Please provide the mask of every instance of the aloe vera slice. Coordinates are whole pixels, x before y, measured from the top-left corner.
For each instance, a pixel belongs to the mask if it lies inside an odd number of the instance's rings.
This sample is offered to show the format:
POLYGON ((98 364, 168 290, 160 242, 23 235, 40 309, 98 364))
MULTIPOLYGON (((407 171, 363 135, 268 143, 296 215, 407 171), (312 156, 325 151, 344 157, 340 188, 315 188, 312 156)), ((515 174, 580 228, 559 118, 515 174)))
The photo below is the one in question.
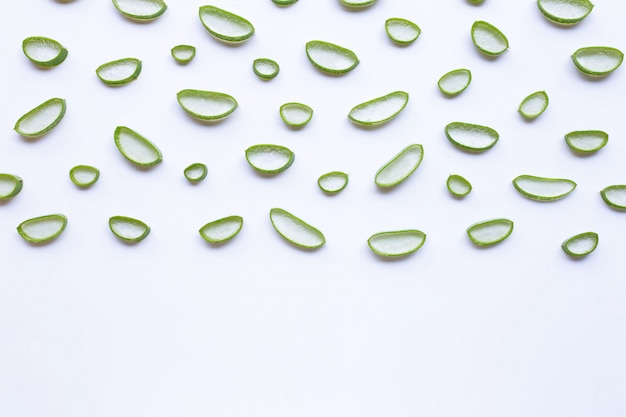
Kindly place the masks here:
POLYGON ((253 25, 246 19, 240 16, 214 6, 207 5, 199 7, 199 16, 203 25, 211 35, 220 40, 228 42, 242 42, 248 39, 253 35, 255 30, 253 25))
POLYGON ((421 32, 421 30, 418 25, 404 18, 388 18, 385 23, 385 29, 387 34, 391 40, 399 44, 406 45, 413 43, 419 36, 421 32))
POLYGON ((9 199, 19 194, 22 189, 23 185, 23 180, 19 176, 11 174, 5 173, 0 173, 0 200, 9 199))
POLYGON ((556 23, 569 25, 577 23, 583 20, 586 16, 590 14, 594 6, 589 0, 538 0, 537 3, 539 9, 544 16, 550 20, 556 23))
POLYGON ((25 38, 22 43, 22 49, 26 57, 33 63, 42 67, 53 67, 59 65, 66 59, 68 52, 58 41, 46 37, 38 36, 25 38))
POLYGON ((113 0, 113 3, 117 10, 123 15, 131 19, 140 20, 151 20, 157 18, 165 12, 167 5, 161 0, 113 0))
POLYGON ((67 224, 67 217, 61 214, 52 214, 26 220, 17 226, 17 231, 21 237, 28 242, 33 243, 42 243, 50 241, 60 235, 64 230, 67 224))
POLYGON ((326 193, 335 194, 343 190, 347 186, 348 182, 348 176, 346 173, 338 171, 333 171, 321 175, 318 179, 318 185, 320 189, 326 193))
POLYGON ((450 95, 458 95, 463 91, 470 85, 472 77, 470 70, 461 68, 453 70, 445 74, 439 79, 438 84, 439 89, 445 94, 450 95))
POLYGON ((124 126, 119 126, 115 129, 114 136, 114 140, 117 147, 121 154, 129 161, 139 166, 146 167, 154 166, 162 161, 162 155, 158 147, 147 139, 131 129, 124 126))
POLYGON ((325 242, 325 238, 322 232, 316 228, 290 213, 280 208, 274 208, 270 210, 270 219, 273 226, 278 233, 286 240, 294 245, 309 249, 315 249, 321 247, 325 242))
POLYGON ((377 0, 339 0, 340 3, 344 6, 351 8, 361 8, 370 6, 376 3, 377 0))
POLYGON ((141 72, 142 67, 142 63, 139 59, 133 58, 125 58, 116 60, 102 64, 96 69, 96 73, 100 80, 109 85, 124 85, 136 79, 141 72))
POLYGON ((471 29, 471 34, 474 45, 482 52, 487 55, 494 56, 500 55, 508 49, 509 45, 508 39, 506 37, 500 30, 488 22, 482 21, 475 21, 471 29))
POLYGON ((624 55, 621 51, 615 48, 603 46, 594 46, 581 48, 574 52, 572 56, 572 59, 576 67, 582 72, 589 75, 598 76, 604 76, 616 70, 622 63, 624 55))
POLYGON ((575 131, 567 133, 565 137, 566 142, 571 149, 578 152, 589 153, 597 151, 605 146, 608 141, 608 135, 606 132, 597 130, 588 130, 584 131, 575 131))
POLYGON ((138 242, 147 237, 150 232, 150 227, 145 223, 137 219, 125 216, 112 216, 109 220, 109 226, 114 235, 123 240, 129 242, 138 242))
POLYGON ((598 244, 599 240, 598 234, 594 232, 587 232, 578 234, 567 239, 561 245, 565 253, 571 256, 578 257, 584 256, 589 254, 595 250, 598 244))
POLYGON ((207 166, 202 163, 193 163, 184 169, 184 175, 187 180, 193 183, 199 182, 205 179, 207 175, 208 171, 207 166))
POLYGON ((298 0, 272 0, 273 2, 274 3, 279 6, 288 6, 297 3, 298 0))
POLYGON ((267 58, 258 58, 253 61, 253 72, 258 76, 263 79, 269 80, 274 78, 278 75, 280 68, 277 62, 267 58))
POLYGON ((203 239, 210 243, 223 243, 233 238, 239 233, 243 226, 243 218, 234 214, 233 216, 226 217, 207 223, 198 230, 203 239))
POLYGON ((537 117, 543 113, 547 109, 549 102, 548 94, 544 91, 538 91, 531 94, 524 98, 519 107, 518 112, 524 117, 528 119, 533 119, 537 117))
POLYGON ((56 126, 62 119, 66 110, 66 104, 64 99, 58 98, 52 98, 34 108, 22 116, 15 124, 14 130, 21 135, 27 137, 37 137, 46 133, 56 126))
POLYGON ((550 201, 559 199, 565 197, 575 189, 577 184, 573 181, 568 179, 538 177, 530 175, 520 175, 513 180, 513 184, 518 192, 528 198, 539 201, 550 201))
POLYGON ((453 174, 448 177, 446 185, 449 191, 453 196, 458 197, 463 197, 467 195, 471 192, 472 188, 471 184, 468 180, 461 176, 456 174, 453 174))
POLYGON ((399 153, 381 167, 376 174, 375 178, 375 182, 377 186, 386 188, 396 186, 408 178, 419 166, 423 158, 424 152, 422 145, 418 144, 412 144, 405 148, 399 153))
POLYGON ((499 133, 490 127, 461 122, 452 122, 445 127, 445 133, 450 142, 463 150, 475 152, 482 152, 488 150, 496 144, 499 138, 499 133))
POLYGON ((333 74, 344 74, 354 69, 359 64, 359 60, 356 54, 351 50, 335 44, 318 40, 313 40, 306 43, 305 49, 308 58, 315 67, 325 72, 333 74))
POLYGON ((268 144, 260 144, 251 146, 245 151, 246 159, 251 166, 256 170, 264 174, 274 175, 282 172, 291 166, 295 158, 294 152, 284 146, 268 144))
POLYGON ((350 110, 348 117, 354 123, 365 126, 372 126, 384 123, 396 117, 405 107, 408 102, 409 97, 408 93, 401 91, 396 91, 386 95, 373 99, 357 105, 350 110))
POLYGON ((305 104, 293 102, 283 104, 280 108, 280 117, 288 126, 296 128, 302 127, 306 125, 311 119, 313 115, 313 109, 305 104))
POLYGON ((195 46, 182 44, 174 46, 171 50, 171 54, 174 59, 177 62, 181 64, 186 64, 192 61, 195 56, 196 52, 195 46))
POLYGON ((468 236, 472 242, 479 246, 490 246, 501 242, 510 236, 513 230, 514 225, 513 221, 503 218, 496 219, 478 222, 470 226, 467 230, 468 236))
POLYGON ((404 256, 415 252, 422 247, 426 240, 426 234, 418 230, 403 230, 397 231, 381 232, 373 235, 368 239, 368 244, 371 250, 376 254, 380 256, 391 257, 395 257, 404 256))
POLYGON ((601 196, 606 204, 613 208, 622 210, 626 210, 626 185, 611 185, 601 190, 601 196))
POLYGON ((88 187, 94 184, 99 178, 99 170, 95 167, 84 165, 77 165, 70 169, 69 175, 71 180, 76 186, 81 187, 88 187))
POLYGON ((186 89, 177 93, 177 98, 180 105, 187 113, 198 119, 206 121, 214 121, 222 119, 234 112, 239 104, 234 97, 224 93, 209 91, 186 89))

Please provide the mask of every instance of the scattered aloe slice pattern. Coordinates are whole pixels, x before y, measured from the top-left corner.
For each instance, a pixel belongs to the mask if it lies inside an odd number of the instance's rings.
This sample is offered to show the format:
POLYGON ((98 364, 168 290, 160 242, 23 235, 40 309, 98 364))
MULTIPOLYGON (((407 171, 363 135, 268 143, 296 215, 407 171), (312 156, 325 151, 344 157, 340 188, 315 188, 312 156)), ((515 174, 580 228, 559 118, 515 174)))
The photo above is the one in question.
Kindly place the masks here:
POLYGON ((77 165, 70 169, 69 175, 71 180, 76 186, 81 187, 88 187, 94 184, 99 178, 99 170, 95 167, 84 165, 77 165))
POLYGON ((622 210, 626 210, 626 185, 611 185, 601 190, 601 196, 605 203, 609 206, 613 208, 622 210))
POLYGON ((418 168, 422 161, 424 153, 422 145, 418 144, 412 144, 404 149, 381 167, 375 175, 375 184, 380 187, 386 188, 396 186, 405 180, 418 168))
POLYGON ((354 123, 365 126, 372 126, 384 123, 396 117, 405 107, 408 102, 409 97, 408 93, 401 91, 396 91, 386 95, 373 99, 357 105, 350 110, 348 117, 354 123))
POLYGON ((171 50, 171 55, 178 63, 182 64, 186 64, 192 61, 195 56, 196 52, 195 46, 182 44, 174 46, 171 50))
POLYGON ((270 210, 270 220, 275 230, 286 240, 294 245, 309 249, 315 249, 321 247, 325 242, 325 238, 322 232, 316 228, 290 213, 280 208, 274 208, 270 210))
POLYGON ((26 57, 33 63, 42 67, 53 67, 59 65, 66 59, 68 52, 58 41, 46 37, 38 36, 25 38, 22 43, 22 49, 26 57))
POLYGON ((23 180, 19 176, 11 174, 5 173, 0 173, 0 200, 3 200, 12 198, 19 194, 22 189, 23 185, 23 180))
POLYGON ((624 54, 618 49, 612 47, 600 46, 594 46, 577 49, 572 55, 572 59, 576 67, 582 72, 588 75, 599 76, 604 76, 616 70, 623 63, 624 54))
POLYGON ((138 242, 147 237, 150 232, 150 227, 145 223, 137 219, 125 216, 112 216, 109 220, 109 226, 114 235, 123 240, 129 242, 138 242))
POLYGON ((552 178, 548 178, 529 175, 520 175, 513 180, 513 185, 518 192, 527 198, 539 201, 550 201, 560 199, 566 196, 574 190, 577 184, 573 181, 568 179, 552 178))
POLYGON ((206 224, 199 229, 199 232, 202 238, 208 242, 216 244, 225 242, 235 237, 239 233, 243 226, 243 218, 240 216, 234 215, 212 221, 206 224))
POLYGON ((177 98, 180 106, 189 114, 198 119, 205 121, 216 121, 226 117, 235 111, 238 106, 237 100, 233 97, 227 94, 219 92, 208 91, 189 89, 178 91, 177 98))
POLYGON ((288 6, 297 3, 298 0, 272 0, 273 2, 274 3, 279 6, 288 6))
POLYGON ((538 0, 537 3, 539 9, 546 18, 556 23, 568 25, 577 23, 583 20, 586 16, 590 14, 594 6, 589 0, 538 0))
POLYGON ((275 78, 278 74, 280 70, 278 63, 268 58, 258 58, 253 61, 253 72, 259 77, 267 80, 275 78))
POLYGON ((246 19, 240 16, 225 10, 209 5, 199 7, 199 16, 202 23, 208 32, 213 36, 221 41, 237 43, 242 42, 250 38, 255 32, 254 26, 246 19))
POLYGON ((279 113, 281 118, 288 126, 296 128, 302 127, 306 125, 311 119, 313 115, 313 109, 305 104, 295 102, 285 103, 286 104, 281 105, 279 113))
POLYGON ((339 0, 340 3, 344 6, 351 8, 361 8, 370 6, 376 3, 377 0, 339 0))
POLYGON ((45 243, 59 236, 64 230, 67 224, 67 216, 60 214, 51 214, 26 220, 17 226, 17 231, 21 237, 28 242, 33 243, 45 243))
POLYGON ((458 197, 463 197, 467 195, 471 192, 472 188, 471 184, 468 180, 461 176, 456 174, 453 174, 448 177, 446 184, 449 191, 453 196, 458 197))
POLYGON ((438 84, 439 89, 445 94, 453 96, 453 95, 457 95, 464 91, 470 84, 472 78, 470 70, 461 68, 453 70, 445 74, 439 79, 438 84))
POLYGON ((21 135, 27 137, 37 137, 46 133, 56 126, 62 119, 66 110, 66 104, 64 99, 58 98, 52 98, 34 108, 22 116, 15 124, 14 130, 21 135))
POLYGON ((387 34, 391 40, 399 44, 406 45, 413 43, 419 36, 421 32, 421 30, 418 25, 404 18, 388 18, 385 23, 385 29, 387 34))
POLYGON ((207 166, 202 163, 193 163, 186 167, 184 171, 184 175, 187 180, 193 183, 199 182, 205 179, 207 175, 208 171, 207 166))
POLYGON ((161 0, 113 0, 113 4, 121 14, 131 19, 140 20, 151 20, 156 18, 163 14, 168 6, 161 0))
POLYGON ((146 167, 154 166, 162 161, 162 154, 156 145, 130 128, 123 126, 119 126, 115 129, 114 136, 114 140, 117 147, 121 154, 129 161, 139 166, 146 167))
POLYGON ((486 126, 479 125, 462 122, 452 122, 445 127, 445 133, 449 141, 461 149, 474 152, 483 152, 493 147, 497 142, 499 138, 498 132, 491 128, 486 126))
POLYGON ((348 176, 346 173, 338 171, 333 171, 321 175, 318 179, 318 185, 320 189, 326 193, 331 194, 336 194, 345 189, 348 184, 348 176))
POLYGON ((595 250, 598 244, 599 240, 598 234, 594 232, 587 232, 578 234, 567 239, 561 245, 564 252, 569 255, 575 257, 581 257, 589 254, 595 250))
POLYGON ((291 166, 295 158, 294 152, 284 146, 268 144, 260 144, 249 147, 245 152, 246 159, 251 166, 256 170, 261 173, 270 175, 277 174, 284 171, 291 166))
POLYGON ((578 152, 589 153, 597 151, 604 147, 608 142, 609 135, 606 132, 597 130, 588 130, 584 131, 575 131, 567 133, 565 137, 566 142, 571 149, 578 152))
POLYGON ((508 49, 509 45, 508 39, 506 37, 500 30, 488 22, 482 21, 475 21, 471 29, 471 34, 474 45, 482 52, 487 55, 494 56, 500 55, 508 49))
POLYGON ((495 219, 479 222, 472 225, 467 229, 468 236, 473 243, 479 246, 490 246, 501 242, 510 236, 514 227, 513 221, 505 218, 498 218, 500 219, 495 219))
POLYGON ((427 235, 423 232, 418 230, 402 230, 400 231, 381 232, 371 236, 368 240, 368 244, 371 250, 376 254, 380 256, 391 257, 396 257, 408 255, 415 252, 422 247, 426 240, 427 235))
POLYGON ((532 119, 536 118, 544 112, 548 106, 549 100, 547 93, 544 91, 538 91, 531 94, 524 98, 520 105, 518 110, 520 114, 524 117, 528 119, 532 119))
POLYGON ((351 71, 359 64, 359 60, 356 54, 351 50, 335 44, 318 40, 313 40, 306 43, 305 49, 309 61, 317 68, 325 72, 332 74, 343 74, 351 71))
POLYGON ((136 79, 141 72, 142 66, 142 62, 136 58, 124 58, 122 59, 116 60, 102 64, 96 69, 96 73, 100 80, 109 85, 124 85, 136 79))

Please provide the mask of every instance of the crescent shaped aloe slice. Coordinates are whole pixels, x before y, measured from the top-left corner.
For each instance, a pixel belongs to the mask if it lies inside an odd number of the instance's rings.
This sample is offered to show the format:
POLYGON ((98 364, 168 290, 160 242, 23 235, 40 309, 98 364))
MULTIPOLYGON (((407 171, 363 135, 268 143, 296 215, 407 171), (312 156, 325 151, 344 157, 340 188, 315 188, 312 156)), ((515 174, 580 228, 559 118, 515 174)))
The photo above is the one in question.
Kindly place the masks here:
POLYGON ((243 226, 243 218, 240 216, 234 215, 212 221, 206 224, 199 229, 199 233, 203 239, 210 243, 223 243, 235 237, 239 233, 243 226))
POLYGON ((245 152, 247 162, 257 171, 263 174, 270 175, 277 174, 284 171, 291 166, 295 158, 294 153, 289 149, 283 146, 270 144, 260 144, 249 147, 245 152))
POLYGON ((162 155, 159 149, 153 143, 130 128, 123 126, 119 126, 115 129, 114 136, 114 140, 117 147, 120 152, 126 159, 135 164, 142 167, 148 167, 156 165, 162 161, 162 155))
POLYGON ((583 20, 586 16, 590 14, 594 6, 589 0, 537 0, 537 5, 541 13, 548 19, 558 24, 569 25, 577 23, 583 20))
POLYGON ((342 5, 347 7, 350 8, 362 8, 370 6, 376 3, 377 0, 339 0, 339 1, 342 5))
POLYGON ((404 149, 381 167, 376 174, 375 179, 375 184, 380 187, 386 188, 396 186, 408 178, 419 166, 423 158, 424 152, 422 145, 418 144, 412 144, 404 149))
POLYGON ((109 220, 109 226, 112 233, 120 239, 129 242, 138 242, 147 237, 150 232, 150 227, 142 221, 137 219, 125 216, 112 216, 109 220))
POLYGON ((595 76, 604 76, 616 70, 622 63, 624 58, 624 54, 616 48, 603 46, 594 46, 581 48, 575 51, 572 56, 573 62, 578 69, 585 74, 595 76))
POLYGON ((237 43, 242 42, 248 39, 253 35, 255 30, 253 25, 246 19, 238 15, 211 5, 207 5, 199 7, 199 17, 206 30, 213 36, 221 41, 237 43))
POLYGON ((348 182, 348 176, 346 173, 338 171, 333 171, 322 175, 318 179, 318 185, 320 189, 326 193, 331 194, 336 194, 343 190, 347 186, 348 182))
POLYGON ((351 71, 359 64, 359 60, 356 54, 351 50, 332 43, 318 40, 313 40, 306 43, 305 49, 309 61, 317 68, 325 72, 332 74, 343 74, 351 71))
POLYGON ((285 103, 286 104, 281 105, 279 112, 280 116, 284 123, 291 127, 296 128, 304 127, 311 119, 313 115, 313 109, 305 104, 295 102, 285 103))
POLYGON ((508 38, 497 28, 488 22, 482 21, 475 21, 471 29, 471 34, 474 45, 483 53, 490 56, 496 56, 501 54, 507 50, 509 46, 508 38))
POLYGON ((373 99, 357 105, 350 110, 348 117, 354 123, 365 126, 375 126, 389 121, 397 116, 405 107, 409 99, 408 93, 401 91, 396 91, 386 95, 373 99))
POLYGON ((123 15, 131 19, 145 21, 155 19, 164 13, 167 7, 164 1, 160 0, 113 0, 113 3, 117 10, 123 15))
POLYGON ((30 61, 39 66, 48 68, 56 66, 62 63, 66 58, 69 52, 57 41, 46 37, 38 36, 25 38, 22 43, 22 49, 25 55, 30 61))
POLYGON ((282 7, 291 5, 297 3, 298 0, 272 0, 274 4, 275 4, 282 7))
POLYGON ((175 61, 181 64, 186 64, 192 61, 195 56, 196 52, 195 46, 182 44, 174 46, 171 50, 171 54, 175 61))
POLYGON ((321 247, 325 242, 325 238, 322 232, 316 228, 290 213, 280 208, 274 208, 270 210, 270 220, 275 230, 287 241, 297 246, 308 249, 315 249, 321 247))
POLYGON ((583 232, 585 233, 578 234, 567 239, 563 242, 561 246, 564 252, 569 255, 575 257, 581 257, 589 254, 595 250, 598 244, 599 240, 598 234, 594 232, 583 232))
POLYGON ((69 173, 70 179, 76 186, 84 188, 88 187, 94 184, 99 178, 99 170, 95 167, 84 165, 78 165, 71 168, 69 173))
POLYGON ((511 220, 503 218, 495 219, 478 222, 470 226, 467 230, 468 237, 476 245, 485 247, 497 244, 510 236, 513 230, 514 224, 511 220))
POLYGON ((513 185, 518 192, 527 198, 538 201, 551 201, 563 198, 573 191, 576 187, 576 183, 570 179, 551 178, 547 178, 529 175, 520 175, 513 180, 513 185))
POLYGON ((373 252, 379 256, 392 257, 396 257, 408 255, 415 252, 422 247, 426 240, 426 234, 418 230, 402 230, 398 231, 383 232, 372 235, 368 240, 368 245, 373 252))
POLYGON ((99 79, 106 84, 117 86, 126 84, 136 79, 141 72, 142 66, 142 62, 136 58, 125 58, 116 60, 102 64, 96 69, 96 73, 99 79))
POLYGON ((407 45, 412 43, 419 37, 421 30, 418 25, 404 18, 388 18, 385 23, 385 30, 389 38, 393 41, 401 45, 407 45))
POLYGON ((524 98, 519 107, 518 112, 524 117, 528 119, 535 119, 547 109, 549 102, 548 94, 544 91, 538 91, 531 94, 524 98))
POLYGON ((22 116, 15 124, 14 130, 21 135, 27 137, 38 137, 46 133, 55 127, 62 119, 66 110, 66 104, 64 99, 58 98, 52 98, 34 108, 22 116))
POLYGON ((605 188, 600 192, 602 198, 607 205, 613 208, 621 210, 626 210, 626 185, 621 184, 619 185, 612 185, 605 188))
POLYGON ((60 214, 51 214, 43 216, 29 219, 18 225, 17 230, 20 236, 29 243, 44 243, 50 241, 60 235, 64 230, 67 224, 67 216, 60 214))
POLYGON ((11 174, 5 173, 0 173, 0 200, 3 200, 12 198, 19 194, 22 189, 23 185, 23 180, 19 176, 11 174))
POLYGON ((439 89, 445 94, 452 96, 460 94, 463 91, 470 85, 472 76, 470 70, 461 68, 459 69, 453 70, 445 74, 439 79, 438 84, 439 89))
POLYGON ((461 122, 452 122, 445 127, 445 133, 450 142, 462 150, 474 152, 483 152, 493 147, 497 142, 499 138, 498 132, 491 128, 486 126, 479 125, 461 122))
POLYGON ((591 153, 597 151, 605 146, 608 142, 608 135, 606 132, 597 130, 587 130, 585 131, 574 131, 570 132, 565 135, 565 140, 568 146, 574 151, 584 153, 591 153))
POLYGON ((178 91, 177 98, 180 106, 190 115, 200 120, 207 121, 216 121, 226 117, 235 111, 238 106, 237 100, 233 97, 227 94, 219 92, 208 91, 189 89, 178 91))

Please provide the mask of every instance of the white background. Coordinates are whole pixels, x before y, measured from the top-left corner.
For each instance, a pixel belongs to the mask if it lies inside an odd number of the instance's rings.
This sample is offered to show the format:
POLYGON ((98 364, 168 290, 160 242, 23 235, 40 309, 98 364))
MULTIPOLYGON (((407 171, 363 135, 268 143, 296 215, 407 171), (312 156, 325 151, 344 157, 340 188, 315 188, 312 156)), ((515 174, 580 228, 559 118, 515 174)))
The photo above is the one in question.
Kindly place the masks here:
POLYGON ((257 27, 254 37, 239 46, 228 46, 213 39, 199 22, 198 7, 206 2, 170 0, 166 13, 150 24, 135 23, 121 16, 110 1, 27 0, 6 3, 0 16, 0 171, 22 176, 25 188, 14 199, 0 204, 0 417, 113 416, 467 416, 626 416, 626 278, 624 272, 626 214, 607 208, 598 192, 608 185, 626 183, 624 106, 626 71, 623 67, 604 79, 588 79, 576 70, 569 55, 582 46, 604 45, 626 50, 623 25, 626 4, 616 0, 598 0, 589 18, 570 29, 553 25, 542 16, 533 0, 494 1, 475 7, 463 0, 382 0, 369 9, 355 12, 342 8, 336 0, 302 0, 289 8, 279 8, 269 0, 216 0, 213 4, 248 18, 257 27), (178 105, 175 93, 188 87, 233 94, 240 106, 228 119, 211 126, 194 121, 178 105), (328 243, 316 252, 301 251, 286 243, 272 228, 268 215, 271 207, 282 207, 324 231, 328 243), (359 129, 345 117, 352 106, 396 90, 409 92, 409 104, 394 121, 375 129, 359 129), (26 141, 13 131, 14 122, 24 113, 53 96, 67 99, 67 113, 59 125, 41 139, 26 141), (308 62, 303 45, 316 38, 351 48, 361 59, 355 70, 340 77, 325 76, 308 62), (365 242, 374 232, 418 228, 429 235, 424 246, 414 255, 393 262, 373 255, 365 242), (162 164, 143 172, 119 155, 112 138, 117 125, 127 125, 157 144, 165 156, 162 164), (425 159, 413 176, 392 191, 379 191, 372 180, 379 167, 411 142, 424 145, 425 159), (565 199, 546 204, 528 200, 517 193, 510 181, 521 174, 574 179, 579 187, 565 199), (462 153, 445 139, 444 126, 454 120, 487 125, 501 133, 497 146, 482 154, 462 153), (287 146, 297 154, 293 166, 274 178, 259 177, 245 161, 244 149, 260 142, 287 146), (14 230, 23 219, 59 212, 69 217, 66 232, 47 246, 29 246, 14 230), (70 52, 64 64, 49 70, 36 69, 21 52, 22 39, 36 34, 59 40, 70 52), (469 242, 465 230, 472 223, 497 217, 508 217, 516 223, 511 237, 495 247, 480 250, 469 242), (500 28, 510 40, 510 49, 497 59, 487 59, 474 48, 469 31, 474 20, 485 20, 500 28), (119 88, 106 87, 94 74, 99 64, 125 57, 141 58, 144 70, 136 81, 119 88), (206 222, 232 214, 244 216, 243 231, 223 247, 208 246, 196 231, 206 222), (606 130, 610 143, 595 155, 581 158, 570 151, 563 138, 566 132, 588 129, 606 130), (134 216, 151 225, 151 234, 138 245, 123 244, 108 229, 109 216, 134 216), (388 17, 403 17, 418 23, 423 33, 413 45, 401 48, 389 41, 383 26, 388 17), (600 234, 599 248, 585 259, 573 261, 561 251, 562 240, 588 230, 600 234), (287 101, 300 101, 314 108, 313 120, 302 130, 289 130, 279 118, 278 107, 287 101), (460 66, 472 70, 473 84, 457 98, 446 98, 437 89, 438 78, 460 66), (551 105, 540 118, 528 123, 516 112, 521 99, 536 90, 547 90, 551 105), (333 198, 317 189, 316 177, 334 169, 350 173, 349 186, 333 198), (100 168, 101 180, 88 190, 77 189, 67 177, 70 167, 86 163, 100 168), (253 75, 251 63, 257 57, 271 57, 281 65, 279 77, 266 82, 253 75), (450 197, 444 182, 451 172, 466 176, 475 188, 466 199, 450 197), (181 173, 191 162, 205 162, 209 168, 207 180, 193 187, 181 173), (197 46, 197 57, 185 67, 170 57, 170 48, 183 42, 197 46))

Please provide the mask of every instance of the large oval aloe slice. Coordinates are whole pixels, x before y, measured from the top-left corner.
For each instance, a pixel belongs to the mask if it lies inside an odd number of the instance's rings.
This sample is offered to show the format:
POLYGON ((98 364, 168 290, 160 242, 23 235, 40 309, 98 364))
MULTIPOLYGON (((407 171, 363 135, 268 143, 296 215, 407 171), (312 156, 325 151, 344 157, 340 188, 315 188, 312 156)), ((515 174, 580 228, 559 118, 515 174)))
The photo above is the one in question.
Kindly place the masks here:
POLYGON ((496 219, 479 222, 472 225, 467 229, 468 236, 473 243, 480 246, 491 246, 504 240, 509 237, 513 230, 514 224, 512 220, 501 218, 503 219, 496 219))
POLYGON ((508 39, 499 29, 487 22, 483 21, 477 21, 472 25, 471 32, 472 39, 475 45, 479 50, 487 55, 496 56, 501 54, 507 50, 509 46, 508 39))
POLYGON ((461 176, 456 174, 453 174, 448 177, 446 184, 449 191, 453 196, 459 198, 463 197, 467 195, 471 192, 472 188, 471 184, 468 180, 461 176))
POLYGON ((143 20, 149 20, 157 18, 165 12, 167 5, 161 0, 113 0, 113 4, 119 12, 130 19, 143 20))
POLYGON ((250 146, 245 152, 246 159, 251 166, 256 170, 264 174, 277 174, 289 168, 295 159, 294 153, 289 149, 280 145, 262 144, 250 146))
POLYGON ((592 10, 594 6, 589 0, 538 0, 537 3, 539 9, 544 16, 555 23, 564 24, 574 24, 579 22, 585 18, 592 10))
POLYGON ((517 191, 528 198, 539 201, 550 201, 562 198, 572 192, 576 187, 576 183, 570 179, 547 178, 528 175, 520 175, 513 180, 513 184, 517 191))
POLYGON ((471 72, 467 69, 456 69, 445 74, 439 79, 438 84, 439 89, 445 94, 450 95, 455 95, 459 94, 466 89, 469 85, 471 81, 471 72))
POLYGON ((537 117, 543 113, 546 109, 548 107, 549 101, 548 95, 543 91, 538 91, 531 94, 524 98, 519 107, 518 112, 524 117, 528 119, 533 119, 537 117))
POLYGON ((34 218, 22 222, 17 228, 18 233, 22 238, 31 243, 43 243, 52 240, 61 234, 65 229, 67 222, 66 216, 59 214, 53 214, 34 218))
POLYGON ((305 104, 294 102, 286 103, 281 106, 279 111, 281 119, 290 127, 299 128, 305 126, 311 119, 313 115, 313 109, 305 104))
POLYGON ((426 234, 418 230, 403 230, 399 231, 382 232, 372 235, 368 240, 368 244, 371 250, 378 255, 383 256, 404 256, 415 252, 422 247, 426 239, 426 234))
POLYGON ((273 226, 280 235, 289 242, 293 244, 304 248, 311 249, 320 248, 325 242, 325 238, 321 231, 312 226, 301 219, 282 209, 278 208, 274 208, 270 210, 270 219, 273 226))
POLYGON ((16 122, 14 130, 22 136, 31 137, 38 137, 49 131, 57 125, 62 119, 66 110, 66 105, 65 100, 58 98, 53 98, 36 107, 25 114, 16 122))
POLYGON ((409 97, 408 93, 401 91, 396 91, 389 94, 362 103, 352 108, 347 117, 354 123, 366 126, 372 126, 386 122, 397 116, 405 107, 408 101, 409 97))
POLYGON ((324 174, 318 178, 318 185, 321 190, 329 194, 335 194, 343 190, 347 186, 348 182, 348 176, 346 173, 338 171, 335 171, 324 174))
POLYGON ((565 137, 566 142, 571 149, 578 152, 587 153, 594 152, 604 147, 608 141, 608 135, 605 131, 591 130, 586 131, 575 131, 567 133, 565 137))
POLYGON ((480 152, 488 150, 495 145, 499 138, 499 134, 492 128, 485 126, 461 122, 452 122, 445 127, 445 134, 451 143, 464 150, 475 152, 480 152))
POLYGON ((565 253, 571 256, 578 257, 587 255, 595 250, 598 244, 599 240, 597 233, 593 232, 586 232, 570 237, 564 241, 561 246, 565 253))
POLYGON ((419 166, 423 158, 424 151, 422 145, 418 144, 412 144, 407 147, 380 168, 376 174, 375 179, 375 183, 380 187, 391 187, 397 185, 409 177, 419 166))
POLYGON ((234 215, 209 222, 199 229, 199 232, 203 239, 210 243, 221 243, 230 240, 238 234, 242 228, 243 224, 243 217, 234 215))
POLYGON ((390 39, 395 42, 402 45, 407 45, 412 43, 419 37, 421 30, 418 25, 406 19, 400 18, 391 18, 386 20, 385 27, 386 32, 390 39))
POLYGON ((616 48, 601 46, 597 46, 593 47, 587 47, 581 48, 574 52, 572 59, 576 67, 582 72, 589 75, 600 76, 606 75, 617 69, 622 63, 624 56, 622 52, 616 48))
POLYGON ((69 173, 70 179, 76 186, 85 188, 90 186, 94 184, 99 178, 99 170, 95 167, 84 165, 78 165, 71 168, 69 173))
POLYGON ((139 59, 133 58, 126 58, 122 59, 116 60, 100 65, 96 70, 96 73, 100 80, 109 85, 124 85, 136 79, 140 74, 142 67, 142 63, 139 59))
POLYGON ((58 41, 49 38, 38 36, 33 37, 29 37, 23 40, 22 47, 24 53, 31 62, 42 67, 53 67, 58 65, 66 59, 68 52, 58 41))
POLYGON ((156 165, 162 161, 162 155, 159 149, 151 142, 147 139, 131 129, 124 126, 119 126, 115 129, 114 136, 115 144, 122 155, 131 162, 139 166, 147 167, 156 165))
POLYGON ((11 198, 17 195, 22 190, 23 184, 23 180, 18 176, 10 174, 4 173, 0 173, 0 200, 7 199, 11 198))
POLYGON ((622 210, 626 210, 626 185, 611 185, 601 190, 601 196, 604 201, 608 205, 613 208, 622 210))
POLYGON ((184 110, 194 117, 206 121, 213 121, 222 119, 234 112, 237 108, 238 104, 235 98, 227 94, 218 92, 187 89, 177 93, 177 98, 180 105, 184 110))
POLYGON ((111 231, 119 238, 128 242, 138 242, 144 239, 150 232, 150 227, 145 223, 140 220, 134 218, 123 216, 112 216, 109 220, 109 226, 111 231))
POLYGON ((341 74, 349 72, 357 66, 359 62, 357 55, 353 51, 335 44, 318 40, 313 40, 306 43, 305 49, 308 58, 313 65, 317 68, 328 73, 335 74, 341 74))
POLYGON ((242 17, 222 9, 209 5, 199 7, 199 16, 202 23, 209 33, 218 39, 228 42, 241 42, 247 40, 253 35, 255 30, 253 25, 249 21, 242 17))

